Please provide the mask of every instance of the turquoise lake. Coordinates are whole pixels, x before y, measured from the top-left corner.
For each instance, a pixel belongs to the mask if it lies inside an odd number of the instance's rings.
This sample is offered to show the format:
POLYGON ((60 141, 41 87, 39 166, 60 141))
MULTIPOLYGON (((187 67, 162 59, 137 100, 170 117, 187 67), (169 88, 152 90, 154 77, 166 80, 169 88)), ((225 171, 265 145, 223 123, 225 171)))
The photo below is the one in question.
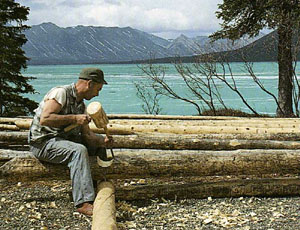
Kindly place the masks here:
MULTIPOLYGON (((30 82, 39 93, 34 95, 26 95, 30 98, 38 102, 42 99, 46 92, 58 85, 65 85, 76 81, 82 68, 91 66, 101 68, 104 72, 106 81, 108 82, 98 96, 90 101, 100 101, 105 109, 106 113, 117 113, 124 114, 128 113, 143 114, 142 106, 143 102, 137 97, 134 82, 145 81, 145 75, 138 65, 132 64, 98 64, 96 65, 58 65, 30 66, 23 72, 24 76, 31 76, 36 78, 30 82)), ((258 113, 274 115, 276 111, 276 104, 273 98, 261 90, 245 70, 242 63, 231 63, 231 66, 237 86, 247 101, 258 113)), ((253 65, 254 72, 267 89, 277 96, 278 72, 278 66, 276 62, 260 62, 253 65)), ((185 102, 178 100, 166 98, 162 98, 159 103, 162 108, 161 114, 176 115, 191 115, 198 114, 194 106, 185 102)), ((183 80, 177 72, 175 68, 172 64, 162 64, 166 69, 165 78, 178 94, 191 98, 183 80)), ((242 102, 238 95, 232 91, 220 81, 216 81, 223 99, 227 107, 249 112, 249 110, 242 102)), ((295 72, 300 73, 300 66, 295 72)))

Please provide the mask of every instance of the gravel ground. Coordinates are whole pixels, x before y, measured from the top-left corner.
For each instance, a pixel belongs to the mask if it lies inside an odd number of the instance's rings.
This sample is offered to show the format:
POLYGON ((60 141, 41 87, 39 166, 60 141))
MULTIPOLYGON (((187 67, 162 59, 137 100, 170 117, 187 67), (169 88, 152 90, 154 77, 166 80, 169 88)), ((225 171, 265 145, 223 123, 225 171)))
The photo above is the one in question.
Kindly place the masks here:
MULTIPOLYGON (((207 199, 194 199, 174 201, 164 200, 153 200, 146 202, 128 202, 120 201, 116 203, 117 209, 117 220, 119 229, 123 230, 138 229, 165 229, 169 230, 192 229, 241 229, 245 230, 254 229, 264 229, 268 230, 277 229, 300 229, 300 197, 278 198, 234 198, 216 199, 208 197, 207 199)), ((91 229, 92 218, 83 215, 76 212, 70 197, 71 192, 70 181, 33 182, 21 183, 9 183, 1 180, 0 185, 0 229, 11 230, 24 229, 28 230, 43 229, 65 229, 80 230, 91 229)))

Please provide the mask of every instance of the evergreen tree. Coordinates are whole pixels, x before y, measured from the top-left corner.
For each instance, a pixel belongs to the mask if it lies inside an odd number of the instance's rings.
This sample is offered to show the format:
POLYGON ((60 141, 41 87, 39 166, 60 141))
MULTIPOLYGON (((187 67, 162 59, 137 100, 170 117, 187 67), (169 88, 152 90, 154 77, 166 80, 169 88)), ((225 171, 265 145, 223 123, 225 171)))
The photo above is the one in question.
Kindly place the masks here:
POLYGON ((30 27, 22 24, 23 22, 27 20, 27 16, 29 12, 29 8, 20 5, 13 0, 0 0, 0 116, 9 116, 28 115, 37 107, 37 103, 21 95, 35 92, 34 88, 27 82, 33 78, 21 76, 21 70, 27 68, 26 62, 28 59, 21 47, 25 44, 27 40, 25 36, 22 32, 30 27))
POLYGON ((278 99, 279 105, 277 109, 277 115, 285 117, 293 116, 293 104, 292 100, 293 88, 293 55, 292 38, 293 32, 299 30, 300 14, 300 4, 298 0, 223 0, 223 4, 219 4, 219 10, 216 14, 219 19, 222 19, 221 29, 212 35, 211 37, 215 39, 228 38, 233 40, 241 38, 245 35, 249 35, 251 37, 256 36, 260 30, 266 27, 270 29, 276 29, 278 33, 278 57, 277 57, 279 69, 278 94, 278 99))

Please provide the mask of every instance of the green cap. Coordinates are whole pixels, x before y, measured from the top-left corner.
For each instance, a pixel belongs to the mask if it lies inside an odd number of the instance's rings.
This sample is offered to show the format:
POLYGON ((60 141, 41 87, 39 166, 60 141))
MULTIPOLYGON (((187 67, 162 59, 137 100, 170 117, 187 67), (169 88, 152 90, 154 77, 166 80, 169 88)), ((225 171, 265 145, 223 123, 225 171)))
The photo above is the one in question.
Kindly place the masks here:
POLYGON ((97 68, 95 68, 89 67, 91 68, 86 68, 82 69, 82 70, 79 76, 79 79, 90 80, 100 83, 106 84, 108 83, 104 80, 104 76, 103 71, 97 68))

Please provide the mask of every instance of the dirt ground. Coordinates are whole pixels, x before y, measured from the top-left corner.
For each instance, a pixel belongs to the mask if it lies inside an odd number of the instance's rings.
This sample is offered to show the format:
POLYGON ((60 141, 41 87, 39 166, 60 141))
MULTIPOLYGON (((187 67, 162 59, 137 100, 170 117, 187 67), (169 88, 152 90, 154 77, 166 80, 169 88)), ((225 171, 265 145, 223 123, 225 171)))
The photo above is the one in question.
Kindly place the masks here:
MULTIPOLYGON (((242 230, 259 229, 272 230, 279 229, 289 229, 293 230, 300 229, 300 197, 264 198, 245 197, 216 199, 209 197, 205 199, 169 200, 162 199, 160 200, 138 201, 132 202, 116 201, 118 229, 125 230, 138 229, 142 230, 149 229, 164 229, 168 230, 189 229, 244 229, 242 230)), ((9 183, 5 181, 0 181, 0 230, 11 230, 23 229, 34 230, 38 229, 43 230, 51 229, 68 230, 80 230, 91 229, 92 218, 83 215, 76 212, 71 199, 71 188, 70 181, 61 181, 14 183, 9 183)))

